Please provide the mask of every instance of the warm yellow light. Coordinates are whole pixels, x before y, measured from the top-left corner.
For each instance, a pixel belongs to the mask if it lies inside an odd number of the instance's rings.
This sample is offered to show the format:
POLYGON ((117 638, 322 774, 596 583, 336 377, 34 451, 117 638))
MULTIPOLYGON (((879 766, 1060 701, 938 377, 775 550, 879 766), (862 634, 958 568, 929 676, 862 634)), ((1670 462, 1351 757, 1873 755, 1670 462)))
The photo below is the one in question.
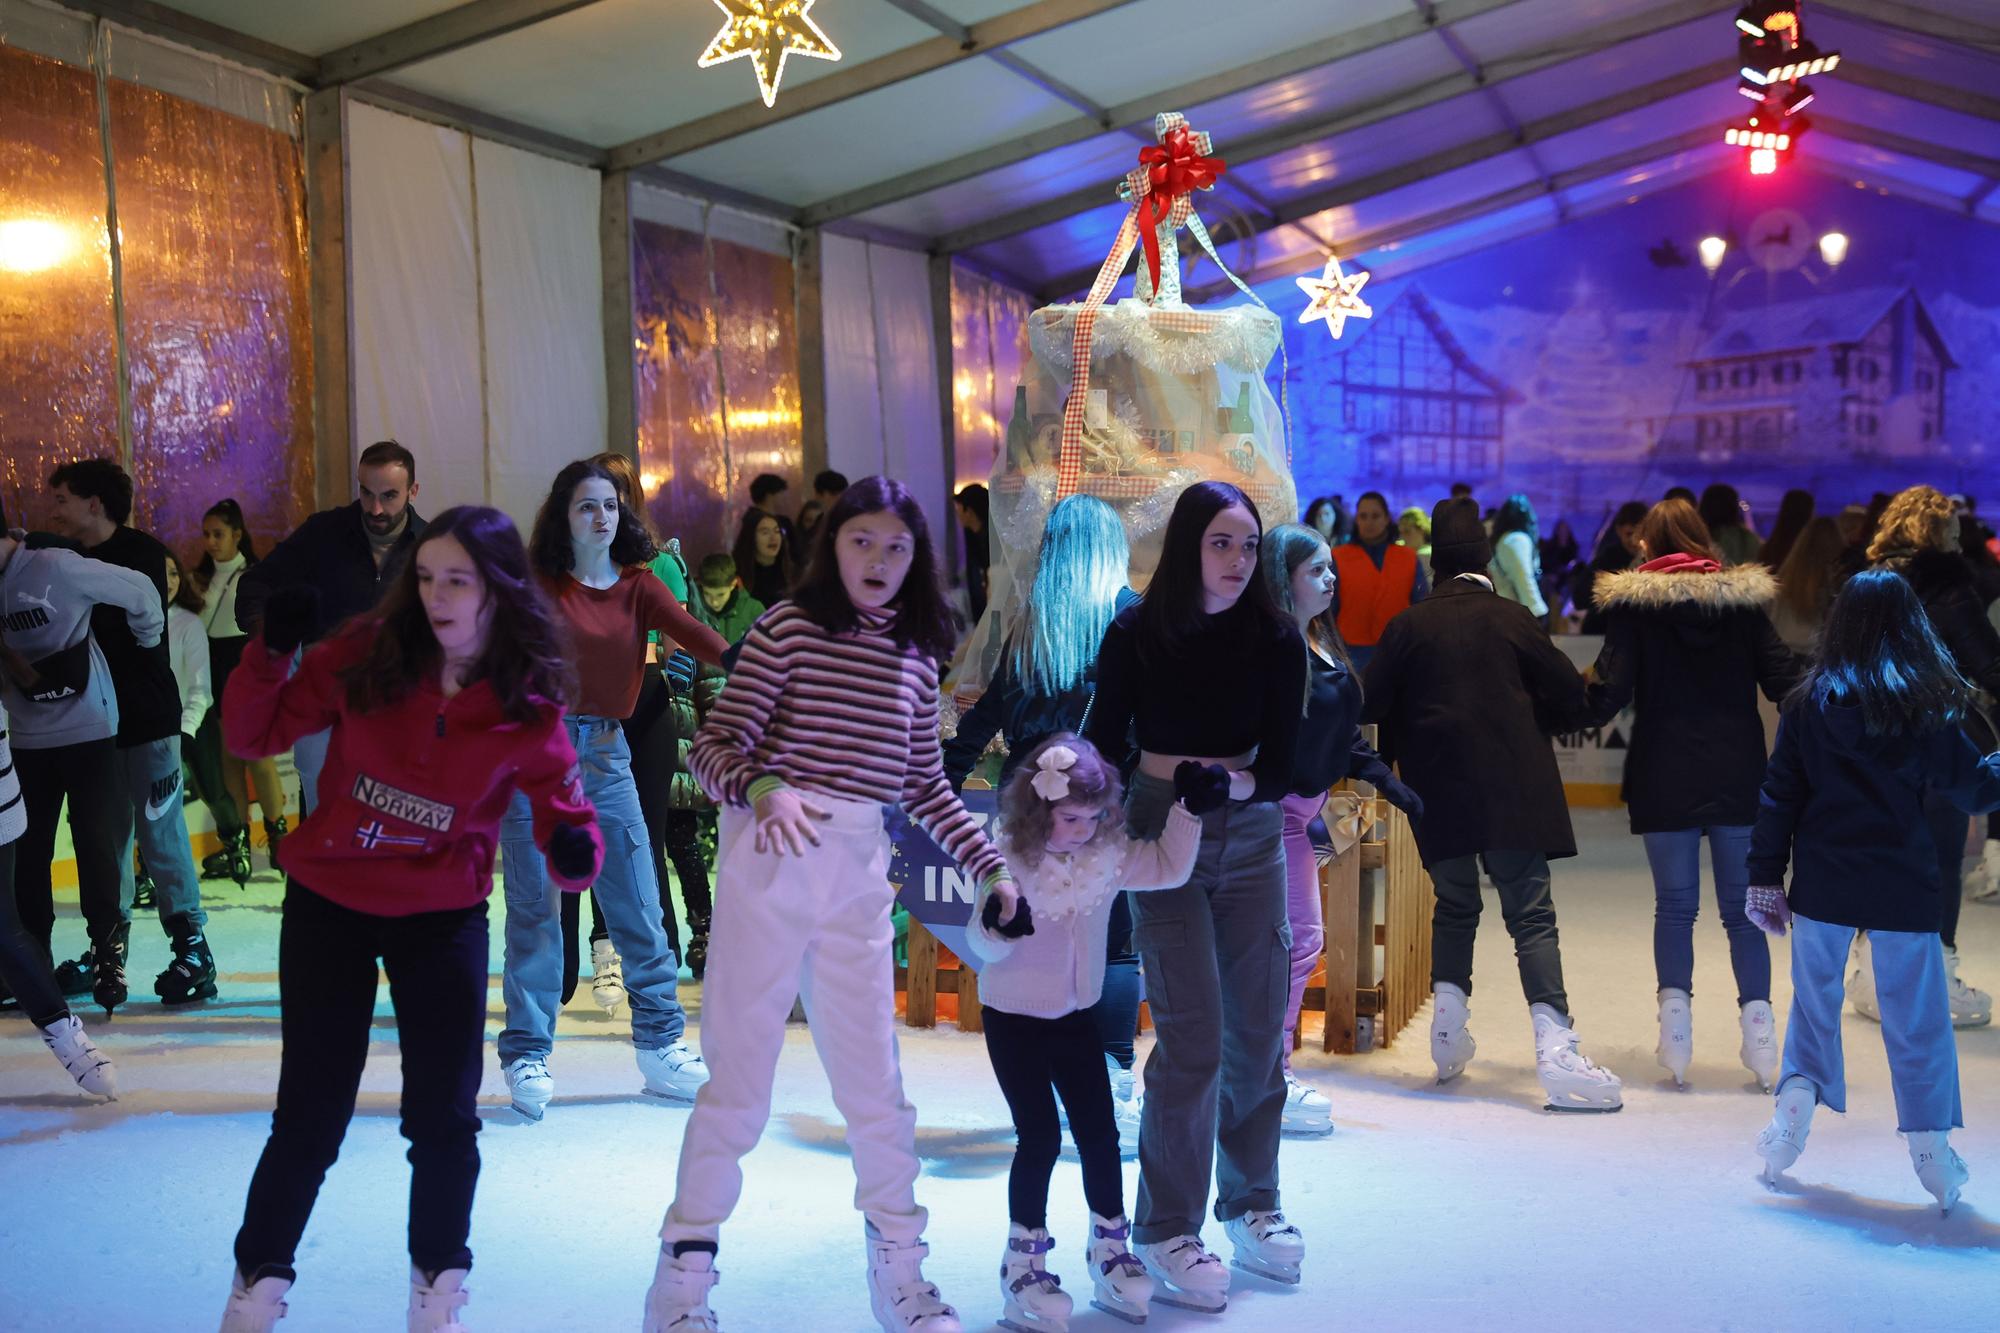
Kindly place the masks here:
POLYGON ((41 219, 12 219, 0 222, 0 271, 28 274, 54 268, 67 261, 77 248, 74 237, 69 229, 57 223, 41 219))
POLYGON ((728 424, 733 428, 753 428, 793 425, 801 424, 801 413, 796 410, 731 410, 727 414, 728 424))
POLYGON ((698 67, 705 68, 741 57, 749 57, 756 73, 763 102, 768 107, 774 106, 788 55, 795 54, 837 62, 842 55, 808 14, 815 0, 713 0, 728 20, 698 59, 698 67))
POLYGON ((1841 232, 1828 232, 1819 238, 1819 249, 1822 260, 1831 268, 1837 268, 1846 258, 1850 240, 1841 232))
POLYGON ((1701 262, 1704 268, 1712 273, 1721 265, 1727 251, 1727 242, 1721 237, 1712 235, 1703 238, 1699 243, 1698 249, 1701 262))

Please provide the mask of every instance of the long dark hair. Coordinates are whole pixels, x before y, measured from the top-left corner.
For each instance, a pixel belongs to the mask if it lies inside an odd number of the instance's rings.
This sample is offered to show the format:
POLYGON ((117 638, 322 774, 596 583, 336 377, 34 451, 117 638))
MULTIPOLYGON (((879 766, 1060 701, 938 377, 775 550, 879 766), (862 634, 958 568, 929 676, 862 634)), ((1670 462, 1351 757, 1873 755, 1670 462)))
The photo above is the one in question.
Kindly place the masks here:
MULTIPOLYGON (((239 502, 233 498, 226 498, 209 507, 203 514, 204 523, 210 518, 217 518, 236 531, 239 552, 244 558, 246 569, 258 563, 259 558, 251 535, 248 530, 239 502)), ((204 548, 204 554, 193 570, 195 586, 199 592, 206 593, 214 575, 216 566, 213 558, 204 548)))
POLYGON ((1759 552, 1758 560, 1775 573, 1783 567, 1786 557, 1816 514, 1816 500, 1810 492, 1795 488, 1784 492, 1771 532, 1759 552))
MULTIPOLYGON (((1175 656, 1183 640, 1201 629, 1210 617, 1203 607, 1202 539, 1212 520, 1225 509, 1238 505, 1248 512, 1257 526, 1261 546, 1264 525, 1254 502, 1239 488, 1226 482, 1202 481, 1189 486, 1179 497, 1166 527, 1158 566, 1143 595, 1137 615, 1137 636, 1142 658, 1150 665, 1164 665, 1175 656)), ((1292 629, 1273 601, 1266 579, 1252 576, 1230 611, 1246 613, 1258 629, 1292 629)))
POLYGON ((731 548, 731 553, 736 563, 739 576, 747 587, 753 586, 760 566, 756 558, 756 531, 767 519, 778 527, 780 536, 779 548, 774 562, 784 588, 790 590, 799 580, 800 573, 793 558, 792 546, 782 520, 767 511, 753 508, 746 511, 740 520, 738 532, 731 548))
POLYGON ((619 496, 621 511, 629 509, 655 548, 663 546, 660 535, 652 521, 641 472, 633 460, 621 453, 605 452, 591 457, 588 461, 602 468, 609 475, 619 496))
POLYGON ((534 522, 530 544, 534 569, 549 577, 570 571, 574 558, 568 511, 577 486, 589 478, 610 482, 619 501, 619 517, 611 545, 610 558, 618 567, 647 566, 658 552, 636 505, 628 503, 616 476, 595 461, 585 459, 570 462, 558 472, 534 522))
POLYGON ((852 484, 832 506, 820 528, 808 566, 789 600, 829 635, 852 632, 860 625, 860 614, 848 598, 839 569, 836 544, 840 530, 850 520, 880 511, 894 514, 912 534, 912 559, 902 586, 887 605, 896 613, 888 633, 900 647, 913 648, 940 663, 949 657, 956 643, 951 614, 941 592, 933 544, 924 512, 910 491, 900 481, 873 475, 852 484))
POLYGON ((186 567, 179 557, 169 549, 167 555, 179 580, 179 587, 170 604, 199 615, 205 610, 204 596, 189 577, 186 567))
MULTIPOLYGON (((1328 540, 1316 529, 1303 524, 1282 524, 1266 532, 1260 554, 1260 564, 1275 605, 1285 616, 1296 617, 1291 581, 1298 569, 1320 549, 1331 550, 1328 540)), ((1339 597, 1337 583, 1333 604, 1308 624, 1309 643, 1323 648, 1344 666, 1352 667, 1351 657, 1338 628, 1339 597)))
POLYGON ((1873 736, 1898 737, 1927 734, 1958 723, 1968 708, 1972 690, 1934 629, 1916 593, 1902 576, 1888 569, 1870 569, 1855 574, 1836 597, 1820 635, 1815 659, 1789 699, 1789 706, 1853 705, 1861 709, 1865 730, 1873 736))
POLYGON ((484 650, 460 683, 489 682, 506 717, 517 722, 533 722, 550 706, 561 707, 574 696, 574 677, 554 612, 531 575, 527 554, 513 521, 496 509, 470 505, 453 507, 429 522, 414 552, 377 608, 358 619, 375 622, 376 630, 366 656, 341 674, 350 708, 362 713, 401 702, 418 683, 433 678, 442 670, 443 656, 419 594, 417 559, 424 547, 448 535, 462 545, 478 570, 492 614, 484 650))
POLYGON ((1744 527, 1740 496, 1734 487, 1724 483, 1712 483, 1702 492, 1697 508, 1700 517, 1713 534, 1730 527, 1744 527))

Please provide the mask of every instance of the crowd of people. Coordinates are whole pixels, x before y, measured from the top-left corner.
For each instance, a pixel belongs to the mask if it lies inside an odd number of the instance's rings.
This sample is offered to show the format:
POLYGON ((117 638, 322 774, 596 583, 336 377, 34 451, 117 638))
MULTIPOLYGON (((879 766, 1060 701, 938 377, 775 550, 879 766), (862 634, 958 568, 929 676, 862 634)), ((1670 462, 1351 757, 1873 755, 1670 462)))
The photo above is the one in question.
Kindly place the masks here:
MULTIPOLYGON (((1914 1170, 1947 1211, 1969 1175, 1947 1138, 1961 1123, 1953 1026, 1990 1022, 1990 998, 1958 977, 1959 902, 1995 899, 2000 836, 1962 873, 1975 818, 2000 810, 2000 749, 1981 710, 2000 690, 2000 562, 1971 502, 1919 486, 1834 517, 1793 491, 1761 542, 1726 485, 1613 510, 1587 559, 1565 523, 1545 537, 1524 494, 1484 512, 1465 487, 1429 510, 1330 496, 1270 530, 1242 490, 1204 481, 1179 494, 1144 592, 1131 589, 1125 527, 1104 501, 1073 495, 1055 504, 993 681, 946 739, 939 683, 962 634, 923 509, 900 482, 823 473, 794 517, 782 477, 756 477, 733 549, 689 562, 651 527, 638 471, 614 453, 564 465, 527 533, 480 505, 421 516, 417 458, 390 441, 361 453, 356 496, 261 552, 234 500, 210 508, 193 565, 132 525, 132 479, 108 459, 63 464, 46 483, 51 533, 0 536, 0 872, 0 982, 85 1092, 115 1097, 116 1073, 69 1003, 126 1004, 133 909, 154 906, 168 944, 154 993, 174 1006, 219 994, 201 884, 249 878, 251 804, 286 880, 278 960, 284 1037, 271 1133, 249 1185, 223 1331, 267 1333, 284 1314, 302 1234, 355 1107, 381 966, 404 1055, 403 1132, 410 1141, 410 1329, 463 1333, 496 855, 506 904, 500 1061, 514 1110, 537 1122, 553 1104, 556 1014, 579 985, 586 899, 592 998, 628 1012, 642 1090, 692 1107, 643 1326, 654 1333, 712 1330, 721 1235, 768 1117, 785 1025, 800 1002, 848 1129, 874 1316, 889 1333, 954 1333, 962 1322, 926 1277, 915 1123, 896 1052, 886 807, 899 806, 977 885, 968 948, 982 965, 985 1045, 1016 1131, 999 1286, 1008 1328, 1064 1330, 1074 1302, 1053 1271, 1047 1197, 1066 1121, 1083 1169, 1091 1303, 1136 1323, 1155 1301, 1220 1313, 1232 1276, 1201 1235, 1212 1212, 1245 1272, 1296 1284, 1307 1244, 1281 1208, 1279 1136, 1331 1129, 1329 1101, 1290 1072, 1291 1035, 1324 938, 1317 881, 1330 789, 1359 780, 1406 814, 1436 891, 1431 1049, 1440 1082, 1470 1066, 1475 933, 1490 878, 1513 942, 1539 1080, 1551 1112, 1619 1111, 1621 1080, 1582 1052, 1565 986, 1550 864, 1577 851, 1550 736, 1632 715, 1624 800, 1654 876, 1658 1061, 1678 1082, 1691 1063, 1694 933, 1704 841, 1733 969, 1743 1062, 1776 1102, 1756 1147, 1773 1178, 1797 1161, 1818 1104, 1845 1109, 1839 1019, 1844 1001, 1881 1025, 1914 1170), (87 947, 59 965, 51 871, 67 805, 87 947), (997 743, 1000 820, 989 836, 958 792, 997 743), (1783 1034, 1772 1006, 1769 937, 1792 931, 1793 1008, 1783 1034), (197 864, 184 818, 184 771, 215 822, 221 850, 197 864), (1558 627, 1602 634, 1594 665, 1580 671, 1550 636, 1558 627), (704 987, 699 1049, 678 996, 683 962, 704 987), (1142 983, 1156 1034, 1138 1094, 1134 1045, 1142 983), (302 822, 290 829, 274 759, 292 754, 302 822), (1139 1191, 1127 1210, 1120 1153, 1136 1137, 1139 1191), (1760 698, 1783 707, 1772 749, 1760 698)), ((959 492, 967 612, 981 614, 988 558, 984 489, 959 492)))

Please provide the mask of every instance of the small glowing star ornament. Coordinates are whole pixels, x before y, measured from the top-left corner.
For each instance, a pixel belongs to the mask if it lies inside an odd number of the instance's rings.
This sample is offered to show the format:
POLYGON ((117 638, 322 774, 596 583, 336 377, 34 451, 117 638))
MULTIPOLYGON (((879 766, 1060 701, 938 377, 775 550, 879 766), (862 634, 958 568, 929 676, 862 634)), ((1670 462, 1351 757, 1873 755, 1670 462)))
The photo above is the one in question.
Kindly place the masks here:
POLYGON ((706 68, 741 57, 749 57, 755 70, 765 106, 774 106, 788 55, 795 54, 837 62, 842 55, 808 14, 816 0, 713 0, 728 20, 699 58, 698 67, 706 68))
POLYGON ((1369 273, 1344 274, 1337 257, 1330 255, 1320 278, 1297 277, 1295 283, 1311 300, 1298 319, 1301 325, 1324 319, 1333 338, 1337 339, 1342 335, 1346 318, 1372 318, 1372 308, 1360 299, 1359 293, 1370 277, 1369 273))

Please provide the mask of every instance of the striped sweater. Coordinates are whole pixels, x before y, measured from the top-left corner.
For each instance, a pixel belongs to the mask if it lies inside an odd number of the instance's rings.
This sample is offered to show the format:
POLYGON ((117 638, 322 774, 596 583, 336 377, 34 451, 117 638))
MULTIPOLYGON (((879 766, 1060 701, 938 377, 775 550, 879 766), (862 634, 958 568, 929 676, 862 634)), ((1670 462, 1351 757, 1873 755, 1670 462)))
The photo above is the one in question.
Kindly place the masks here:
POLYGON ((899 647, 887 632, 889 617, 864 615, 861 629, 837 636, 829 634, 789 601, 778 602, 749 630, 729 682, 689 749, 687 765, 714 800, 742 806, 771 778, 804 792, 898 805, 973 876, 982 880, 1005 869, 1001 857, 953 792, 943 772, 938 713, 939 682, 935 664, 918 650, 899 647))

